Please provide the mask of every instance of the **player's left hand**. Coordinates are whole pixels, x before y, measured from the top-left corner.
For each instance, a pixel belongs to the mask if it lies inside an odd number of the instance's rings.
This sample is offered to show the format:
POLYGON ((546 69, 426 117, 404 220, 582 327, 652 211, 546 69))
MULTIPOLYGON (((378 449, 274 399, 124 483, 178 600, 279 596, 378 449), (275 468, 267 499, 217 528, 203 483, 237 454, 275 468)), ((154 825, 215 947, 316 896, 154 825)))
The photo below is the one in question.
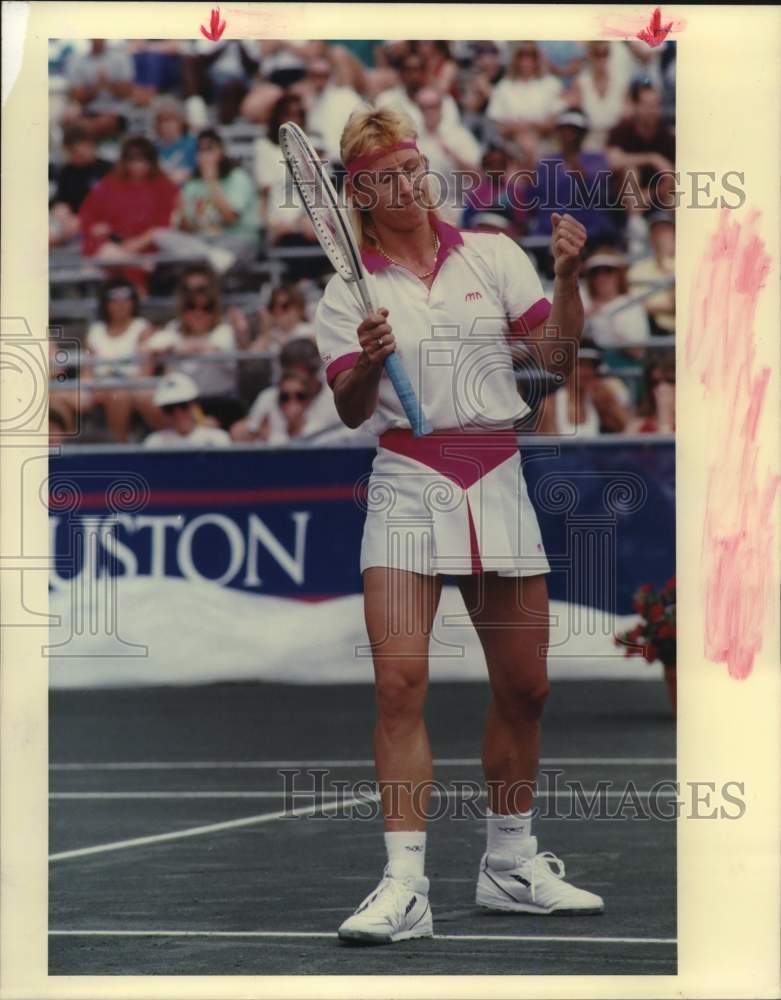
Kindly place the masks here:
POLYGON ((552 230, 551 246, 554 263, 554 272, 557 277, 571 277, 577 273, 581 252, 586 242, 587 234, 585 227, 568 214, 562 216, 557 213, 552 213, 552 230))

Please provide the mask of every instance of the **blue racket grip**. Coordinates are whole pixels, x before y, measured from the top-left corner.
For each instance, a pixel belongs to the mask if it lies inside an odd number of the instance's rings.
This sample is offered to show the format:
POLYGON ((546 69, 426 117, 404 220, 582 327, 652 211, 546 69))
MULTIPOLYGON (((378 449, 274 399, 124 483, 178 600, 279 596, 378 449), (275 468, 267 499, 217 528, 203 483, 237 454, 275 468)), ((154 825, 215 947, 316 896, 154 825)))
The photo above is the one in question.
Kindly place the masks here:
POLYGON ((384 364, 403 409, 410 423, 414 436, 419 437, 429 434, 432 429, 419 404, 412 385, 400 359, 397 354, 391 353, 386 358, 384 364))

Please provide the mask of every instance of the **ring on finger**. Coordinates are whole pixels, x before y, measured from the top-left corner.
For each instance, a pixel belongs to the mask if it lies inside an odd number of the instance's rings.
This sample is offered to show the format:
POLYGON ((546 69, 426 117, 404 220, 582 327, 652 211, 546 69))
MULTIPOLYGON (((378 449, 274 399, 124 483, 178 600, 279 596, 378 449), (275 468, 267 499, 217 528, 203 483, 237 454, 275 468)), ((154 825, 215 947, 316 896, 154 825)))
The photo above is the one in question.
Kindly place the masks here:
POLYGON ((384 338, 380 336, 377 340, 377 344, 380 349, 383 345, 383 342, 384 338))

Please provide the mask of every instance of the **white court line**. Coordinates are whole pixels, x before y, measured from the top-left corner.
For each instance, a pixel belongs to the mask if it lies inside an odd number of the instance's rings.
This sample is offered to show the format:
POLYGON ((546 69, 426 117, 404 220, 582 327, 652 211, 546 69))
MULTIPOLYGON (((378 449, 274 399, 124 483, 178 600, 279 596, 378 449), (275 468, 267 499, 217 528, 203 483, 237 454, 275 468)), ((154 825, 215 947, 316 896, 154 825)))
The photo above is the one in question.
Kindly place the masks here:
MULTIPOLYGON (((118 791, 60 792, 50 793, 49 798, 53 800, 147 800, 190 799, 282 799, 289 797, 296 798, 317 796, 330 799, 340 794, 334 791, 319 792, 315 790, 288 793, 284 791, 247 791, 243 790, 229 791, 183 791, 118 791)), ((597 789, 577 789, 578 793, 585 796, 596 795, 610 799, 624 798, 628 794, 624 791, 612 791, 597 789)), ((535 798, 571 798, 575 793, 575 789, 559 789, 552 792, 546 791, 535 793, 535 798)), ((672 790, 635 790, 631 793, 641 798, 653 795, 663 798, 674 797, 676 793, 672 790)), ((445 789, 447 799, 459 797, 463 794, 457 789, 449 790, 445 789)), ((479 794, 472 798, 485 798, 488 792, 480 790, 479 794)), ((439 789, 432 789, 432 794, 441 798, 439 789)))
MULTIPOLYGON (((62 937, 192 937, 231 938, 316 938, 337 939, 335 932, 262 931, 201 931, 179 930, 86 930, 55 929, 48 932, 50 936, 62 937)), ((480 934, 435 934, 432 940, 465 941, 498 941, 609 944, 676 945, 677 938, 642 938, 620 937, 564 936, 480 934)))
POLYGON ((280 818, 310 814, 315 810, 326 811, 341 804, 345 806, 375 801, 379 799, 379 794, 369 794, 362 797, 354 797, 343 802, 323 803, 291 810, 267 813, 165 833, 106 843, 49 855, 49 862, 65 860, 140 846, 154 844, 229 830, 270 822, 280 818))
MULTIPOLYGON (((152 762, 146 761, 124 762, 93 762, 53 763, 48 767, 53 771, 105 771, 232 769, 265 769, 307 767, 374 767, 374 759, 343 759, 339 760, 221 761, 186 761, 152 762)), ((540 765, 559 765, 650 766, 673 765, 677 762, 675 757, 585 757, 581 758, 541 758, 540 765)), ((478 758, 434 758, 434 766, 480 766, 482 761, 478 758)))

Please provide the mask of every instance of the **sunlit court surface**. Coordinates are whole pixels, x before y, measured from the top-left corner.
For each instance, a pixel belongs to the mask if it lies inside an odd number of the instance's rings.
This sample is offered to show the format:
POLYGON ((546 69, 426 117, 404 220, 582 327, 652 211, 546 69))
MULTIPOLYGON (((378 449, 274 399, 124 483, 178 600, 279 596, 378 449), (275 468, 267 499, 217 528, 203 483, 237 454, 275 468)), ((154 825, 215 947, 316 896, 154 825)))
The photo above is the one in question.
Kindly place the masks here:
POLYGON ((49 975, 673 975, 677 972, 676 816, 739 807, 717 788, 710 807, 676 784, 676 201, 670 198, 676 155, 676 41, 278 40, 223 37, 218 13, 198 40, 49 38, 49 335, 48 481, 39 489, 50 522, 49 975), (395 817, 379 794, 390 773, 416 778, 428 769, 426 730, 434 760, 426 829, 402 791, 395 817))
POLYGON ((482 774, 475 753, 488 698, 481 684, 440 683, 431 689, 427 714, 438 782, 454 796, 446 807, 432 796, 429 832, 428 862, 435 937, 373 948, 339 944, 335 930, 373 883, 383 862, 382 824, 367 802, 352 806, 349 800, 371 796, 374 772, 367 753, 374 700, 370 685, 306 686, 227 684, 206 687, 57 692, 52 697, 49 975, 240 974, 244 975, 483 974, 674 974, 676 969, 675 821, 675 798, 674 730, 664 689, 642 681, 563 682, 555 687, 548 706, 540 788, 557 796, 539 799, 538 836, 567 863, 567 875, 605 897, 605 913, 595 917, 547 917, 490 913, 475 906, 474 891, 484 835, 482 819, 458 815, 454 798, 472 799, 482 774), (575 785, 586 800, 579 808, 575 785))

